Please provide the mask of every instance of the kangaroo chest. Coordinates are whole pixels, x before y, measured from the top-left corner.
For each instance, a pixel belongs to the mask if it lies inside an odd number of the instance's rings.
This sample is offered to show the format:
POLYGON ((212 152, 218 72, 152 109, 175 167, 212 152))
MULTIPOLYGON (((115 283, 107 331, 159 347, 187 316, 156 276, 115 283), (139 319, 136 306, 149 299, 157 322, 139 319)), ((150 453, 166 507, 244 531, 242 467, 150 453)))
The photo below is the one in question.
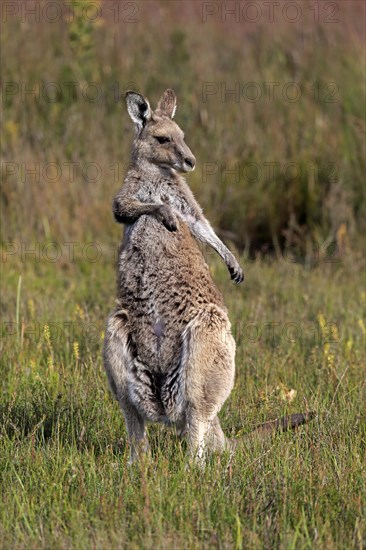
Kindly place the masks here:
POLYGON ((144 182, 144 184, 136 194, 136 198, 140 201, 146 203, 167 204, 179 215, 184 219, 185 218, 190 216, 194 217, 194 210, 187 200, 186 193, 176 185, 163 181, 158 184, 155 182, 144 182))

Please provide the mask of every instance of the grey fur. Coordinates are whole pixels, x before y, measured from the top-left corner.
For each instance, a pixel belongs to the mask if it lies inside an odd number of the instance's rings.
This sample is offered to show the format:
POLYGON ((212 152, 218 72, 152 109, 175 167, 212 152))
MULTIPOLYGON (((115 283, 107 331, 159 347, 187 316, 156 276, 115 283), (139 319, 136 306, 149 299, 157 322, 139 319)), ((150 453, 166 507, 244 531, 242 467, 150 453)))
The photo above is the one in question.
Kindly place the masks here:
POLYGON ((240 283, 243 279, 243 273, 236 259, 214 232, 181 174, 195 169, 195 158, 185 142, 183 132, 172 119, 177 104, 173 90, 167 90, 160 99, 157 110, 153 113, 146 98, 134 92, 127 92, 126 97, 128 111, 137 129, 132 151, 132 163, 122 187, 114 199, 113 209, 116 220, 126 225, 119 252, 116 308, 108 318, 104 348, 104 363, 111 389, 121 407, 126 423, 131 450, 131 462, 139 452, 148 448, 145 426, 147 421, 162 422, 175 426, 187 439, 191 454, 201 460, 207 449, 221 451, 230 446, 222 431, 217 414, 233 388, 235 364, 235 342, 231 334, 231 327, 222 298, 211 277, 210 272, 196 240, 209 244, 224 260, 234 281, 240 283))
POLYGON ((152 112, 147 99, 137 93, 127 93, 127 107, 137 131, 132 152, 132 163, 122 187, 114 199, 113 208, 115 218, 126 225, 119 253, 116 309, 108 319, 104 349, 104 362, 110 386, 121 407, 125 418, 133 460, 139 450, 148 448, 145 430, 146 421, 163 422, 173 425, 186 437, 192 454, 202 457, 206 446, 220 451, 227 445, 217 415, 232 389, 234 380, 235 344, 223 299, 212 279, 197 242, 199 240, 212 246, 224 260, 234 280, 240 283, 243 279, 242 271, 234 256, 215 234, 181 174, 195 168, 195 158, 185 143, 182 130, 173 121, 176 103, 175 93, 168 89, 160 100, 156 111, 152 112))

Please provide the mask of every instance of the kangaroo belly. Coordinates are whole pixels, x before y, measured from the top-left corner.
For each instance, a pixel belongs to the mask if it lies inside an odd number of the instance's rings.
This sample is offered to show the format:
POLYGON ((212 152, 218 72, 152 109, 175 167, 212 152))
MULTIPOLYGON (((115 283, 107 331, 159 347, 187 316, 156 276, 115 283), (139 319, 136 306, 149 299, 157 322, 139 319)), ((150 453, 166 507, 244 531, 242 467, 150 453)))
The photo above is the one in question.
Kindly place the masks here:
POLYGON ((128 313, 131 333, 134 343, 136 355, 140 361, 156 372, 164 373, 177 367, 181 350, 181 335, 188 322, 196 315, 197 311, 212 303, 217 304, 225 310, 221 295, 213 282, 207 265, 197 243, 191 235, 185 223, 180 221, 177 231, 170 232, 152 216, 142 216, 135 224, 127 229, 124 241, 121 247, 119 257, 118 294, 121 305, 128 313))

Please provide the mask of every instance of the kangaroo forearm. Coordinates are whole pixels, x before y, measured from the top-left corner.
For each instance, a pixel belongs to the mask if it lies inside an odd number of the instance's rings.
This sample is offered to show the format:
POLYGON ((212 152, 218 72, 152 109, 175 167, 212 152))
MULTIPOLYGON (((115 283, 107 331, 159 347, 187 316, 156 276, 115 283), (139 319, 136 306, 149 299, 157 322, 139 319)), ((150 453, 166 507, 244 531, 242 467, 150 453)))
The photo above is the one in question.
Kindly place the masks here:
POLYGON ((126 202, 119 200, 116 198, 113 204, 113 210, 116 221, 120 223, 129 224, 134 223, 140 216, 145 215, 156 215, 158 209, 158 205, 150 203, 142 203, 138 201, 132 201, 126 202))
POLYGON ((188 224, 192 233, 196 238, 212 247, 220 256, 224 261, 230 273, 231 279, 240 284, 244 279, 244 274, 238 262, 235 257, 222 242, 217 236, 206 219, 203 216, 201 219, 188 222, 188 224))
POLYGON ((192 233, 197 239, 206 244, 212 247, 219 255, 222 258, 226 265, 232 264, 233 261, 235 261, 235 257, 215 233, 209 223, 205 221, 198 220, 190 224, 190 228, 192 233))

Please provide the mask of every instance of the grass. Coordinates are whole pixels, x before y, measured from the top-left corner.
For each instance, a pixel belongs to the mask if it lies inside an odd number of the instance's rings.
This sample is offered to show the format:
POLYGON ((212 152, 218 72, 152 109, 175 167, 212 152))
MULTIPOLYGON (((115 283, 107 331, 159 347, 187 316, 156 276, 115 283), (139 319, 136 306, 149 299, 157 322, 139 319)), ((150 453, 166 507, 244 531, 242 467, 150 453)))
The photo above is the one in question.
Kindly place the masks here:
MULTIPOLYGON (((0 203, 8 215, 2 238, 6 241, 84 241, 88 239, 106 242, 114 237, 114 227, 110 212, 110 201, 123 177, 133 134, 132 125, 121 99, 126 89, 133 88, 147 95, 153 107, 166 87, 174 88, 178 97, 177 121, 185 131, 187 142, 199 162, 190 179, 192 188, 209 217, 222 232, 227 232, 239 248, 250 247, 252 251, 273 246, 273 241, 298 246, 304 256, 307 242, 314 244, 335 236, 340 226, 345 223, 352 236, 365 229, 364 144, 365 126, 364 47, 363 2, 338 2, 337 23, 314 22, 308 2, 301 3, 303 16, 297 25, 277 18, 275 25, 268 20, 264 3, 262 21, 256 25, 234 24, 230 16, 225 23, 215 16, 204 24, 200 2, 133 2, 139 9, 137 23, 114 23, 111 8, 115 2, 104 1, 103 17, 93 24, 80 18, 81 2, 72 23, 66 18, 57 23, 21 24, 20 17, 9 17, 2 29, 1 44, 6 53, 2 65, 4 120, 1 153, 4 162, 0 203), (296 97, 292 83, 296 86, 299 100, 292 102, 286 99, 296 97)), ((319 2, 319 9, 324 16, 326 3, 319 2)))
POLYGON ((220 416, 226 434, 233 436, 247 432, 259 422, 290 412, 315 409, 319 418, 297 432, 278 436, 271 441, 244 446, 230 463, 228 457, 212 457, 205 471, 187 467, 184 445, 165 427, 149 426, 152 454, 138 465, 127 467, 128 451, 122 416, 107 387, 101 359, 102 334, 107 313, 113 307, 114 261, 112 252, 96 264, 78 258, 67 264, 20 262, 18 257, 8 260, 5 283, 8 290, 3 306, 8 325, 3 325, 1 423, 1 487, 0 522, 2 545, 6 548, 124 548, 215 548, 363 548, 366 541, 366 447, 365 382, 363 261, 357 253, 348 250, 336 263, 322 263, 309 270, 292 262, 260 260, 244 263, 248 280, 241 288, 230 284, 225 267, 210 254, 209 259, 214 275, 224 292, 238 346, 236 385, 220 416))
MULTIPOLYGON (((82 16, 83 2, 73 3, 73 21, 66 16, 54 23, 21 16, 26 2, 11 3, 19 13, 1 21, 2 78, 1 181, 2 244, 0 450, 0 546, 4 548, 199 548, 362 549, 366 547, 365 266, 362 250, 365 229, 364 82, 365 7, 362 2, 315 2, 314 9, 299 1, 303 16, 298 23, 285 22, 279 5, 274 23, 266 19, 266 3, 260 4, 264 16, 258 24, 213 16, 204 24, 201 2, 127 2, 127 9, 137 6, 137 22, 113 21, 114 0, 101 2, 103 16, 94 23, 82 16), (129 469, 125 429, 121 414, 108 389, 100 355, 106 318, 114 303, 116 253, 121 233, 112 218, 111 203, 125 172, 133 130, 119 96, 132 87, 148 96, 153 106, 167 86, 178 93, 177 119, 199 164, 188 181, 218 233, 246 253, 241 259, 247 279, 239 288, 231 284, 225 267, 212 252, 206 251, 213 275, 224 294, 237 344, 237 375, 235 387, 220 415, 225 432, 232 437, 243 435, 262 421, 293 412, 316 409, 319 418, 296 432, 242 447, 234 458, 213 456, 204 471, 188 468, 184 444, 162 426, 149 427, 152 455, 129 469), (252 82, 263 92, 257 102, 224 94, 238 86, 241 92, 252 82), (293 103, 285 100, 281 91, 293 81, 301 88, 301 98, 293 103), (279 83, 270 102, 263 83, 279 83), (336 23, 323 20, 336 5, 336 23), (96 102, 87 98, 96 89, 103 95, 96 102), (216 93, 206 94, 209 83, 216 93), (335 102, 327 101, 333 89, 335 102), (317 7, 320 21, 313 21, 317 7)), ((121 16, 130 14, 120 0, 121 16)))

